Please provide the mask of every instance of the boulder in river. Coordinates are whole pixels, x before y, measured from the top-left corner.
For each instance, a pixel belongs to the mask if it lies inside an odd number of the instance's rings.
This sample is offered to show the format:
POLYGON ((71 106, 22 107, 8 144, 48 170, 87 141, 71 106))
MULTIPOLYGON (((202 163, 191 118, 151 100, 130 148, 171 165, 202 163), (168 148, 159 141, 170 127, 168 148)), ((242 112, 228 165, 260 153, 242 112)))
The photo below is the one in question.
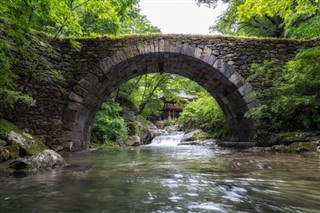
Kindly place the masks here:
POLYGON ((24 132, 19 129, 14 125, 6 120, 0 119, 0 163, 3 162, 7 166, 1 166, 1 168, 16 168, 20 167, 25 169, 44 168, 59 166, 65 165, 63 158, 59 154, 52 150, 49 150, 47 146, 41 141, 37 138, 29 134, 24 132))
POLYGON ((201 130, 197 130, 190 132, 186 134, 181 138, 181 142, 188 141, 193 141, 197 140, 195 137, 196 134, 201 132, 201 130))
POLYGON ((129 137, 124 141, 126 142, 124 142, 126 146, 140 146, 141 144, 141 140, 139 136, 135 135, 129 137))
POLYGON ((19 158, 15 160, 10 164, 10 168, 17 169, 29 169, 27 170, 36 169, 44 169, 51 168, 60 167, 65 165, 65 162, 63 158, 59 154, 52 150, 46 149, 48 150, 44 150, 37 154, 32 156, 23 158, 19 158))

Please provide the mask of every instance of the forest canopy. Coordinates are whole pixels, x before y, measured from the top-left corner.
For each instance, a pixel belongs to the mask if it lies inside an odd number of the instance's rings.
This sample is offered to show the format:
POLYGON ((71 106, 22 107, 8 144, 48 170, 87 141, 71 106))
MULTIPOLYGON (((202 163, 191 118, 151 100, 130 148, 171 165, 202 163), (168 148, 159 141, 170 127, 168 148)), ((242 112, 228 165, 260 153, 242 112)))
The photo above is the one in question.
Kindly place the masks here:
POLYGON ((266 37, 280 37, 306 39, 314 38, 320 36, 320 4, 319 0, 288 0, 284 1, 272 0, 195 0, 200 5, 206 5, 214 8, 219 2, 228 3, 228 8, 211 27, 211 30, 224 34, 266 37))

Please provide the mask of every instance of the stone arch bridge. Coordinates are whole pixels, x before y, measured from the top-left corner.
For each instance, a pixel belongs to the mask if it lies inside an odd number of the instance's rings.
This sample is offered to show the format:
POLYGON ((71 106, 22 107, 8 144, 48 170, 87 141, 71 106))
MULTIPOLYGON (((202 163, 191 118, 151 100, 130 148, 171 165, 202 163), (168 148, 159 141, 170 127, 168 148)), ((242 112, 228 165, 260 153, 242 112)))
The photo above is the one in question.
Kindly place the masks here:
POLYGON ((51 68, 61 70, 66 80, 65 84, 41 81, 30 84, 30 93, 37 101, 37 107, 19 108, 19 113, 12 119, 19 127, 26 128, 32 133, 39 136, 52 146, 72 147, 73 150, 83 149, 89 146, 92 125, 94 118, 102 103, 107 99, 109 94, 122 84, 132 78, 143 74, 156 72, 177 74, 193 80, 206 89, 217 101, 221 107, 231 131, 231 141, 251 141, 256 140, 255 135, 258 126, 244 117, 245 112, 259 103, 249 93, 261 86, 258 82, 250 83, 246 80, 250 73, 250 67, 252 63, 262 64, 264 60, 276 60, 280 65, 293 58, 298 50, 306 46, 314 45, 312 41, 306 42, 301 42, 290 40, 258 39, 212 36, 162 35, 156 36, 140 36, 113 38, 91 38, 78 40, 83 47, 79 50, 72 48, 68 40, 57 41, 54 45, 57 54, 48 56, 51 68))

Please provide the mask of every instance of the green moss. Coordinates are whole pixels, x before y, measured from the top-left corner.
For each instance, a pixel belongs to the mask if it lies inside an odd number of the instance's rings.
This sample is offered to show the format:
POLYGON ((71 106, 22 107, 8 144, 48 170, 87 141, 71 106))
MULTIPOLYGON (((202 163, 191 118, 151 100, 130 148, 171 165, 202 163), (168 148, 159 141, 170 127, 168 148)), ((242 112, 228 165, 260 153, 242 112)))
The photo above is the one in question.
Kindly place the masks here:
POLYGON ((280 145, 276 145, 271 148, 272 151, 283 153, 292 153, 309 152, 316 152, 317 146, 315 143, 311 142, 296 142, 289 145, 290 146, 280 145))
POLYGON ((48 149, 44 144, 44 143, 37 138, 26 133, 23 133, 22 135, 25 140, 24 145, 20 145, 21 149, 23 150, 23 154, 26 155, 31 156, 37 154, 42 151, 46 149, 48 149))
POLYGON ((3 147, 7 145, 7 142, 1 139, 0 140, 0 147, 3 147))
POLYGON ((197 140, 202 140, 206 139, 211 138, 211 135, 210 134, 206 132, 200 131, 201 132, 197 132, 192 136, 197 140))
POLYGON ((20 155, 18 154, 25 156, 25 155, 30 156, 37 154, 42 151, 46 149, 48 149, 42 141, 35 137, 29 134, 23 132, 13 124, 3 119, 0 119, 0 137, 4 139, 12 132, 14 132, 18 134, 23 138, 22 143, 10 145, 11 146, 5 146, 5 151, 3 148, 2 151, 3 155, 2 159, 12 159, 16 158, 20 155), (9 152, 9 156, 7 156, 6 152, 9 152))
POLYGON ((10 155, 9 150, 6 149, 6 147, 0 147, 0 162, 6 161, 8 159, 10 155))
POLYGON ((136 121, 137 119, 137 123, 138 121, 142 127, 143 126, 147 128, 152 128, 154 127, 151 122, 150 122, 145 118, 143 116, 139 115, 138 117, 137 115, 136 121))
POLYGON ((19 152, 20 148, 18 144, 14 144, 14 145, 7 146, 5 147, 1 147, 0 150, 0 162, 12 159, 14 159, 18 158, 19 154, 19 152))
POLYGON ((317 148, 317 147, 315 143, 307 142, 296 142, 298 143, 293 143, 288 146, 289 151, 292 153, 297 152, 295 153, 304 152, 308 152, 313 151, 315 152, 317 148))
POLYGON ((279 139, 279 142, 285 144, 289 144, 295 142, 303 142, 310 141, 310 137, 313 135, 309 132, 286 132, 284 133, 278 133, 277 135, 279 139))
POLYGON ((129 128, 128 134, 129 136, 137 134, 139 132, 139 128, 137 124, 134 122, 128 122, 127 124, 128 130, 129 128))
POLYGON ((3 119, 0 119, 0 137, 4 138, 8 134, 12 131, 16 132, 20 134, 22 134, 22 131, 19 129, 13 124, 3 119))
POLYGON ((18 144, 14 144, 14 145, 7 146, 6 148, 9 152, 9 155, 10 159, 14 159, 18 158, 19 154, 19 152, 20 148, 18 144))
POLYGON ((276 146, 272 146, 271 150, 275 152, 285 153, 288 152, 287 146, 283 145, 274 145, 276 146))

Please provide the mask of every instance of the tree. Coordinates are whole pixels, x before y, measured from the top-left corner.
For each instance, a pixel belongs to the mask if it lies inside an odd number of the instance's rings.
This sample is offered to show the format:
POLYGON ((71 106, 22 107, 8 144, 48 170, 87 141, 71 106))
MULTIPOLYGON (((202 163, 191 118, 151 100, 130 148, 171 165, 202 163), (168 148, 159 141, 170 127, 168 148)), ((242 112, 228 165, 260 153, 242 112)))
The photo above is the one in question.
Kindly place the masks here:
POLYGON ((219 1, 226 3, 230 1, 228 0, 195 0, 200 7, 201 4, 205 4, 206 6, 215 8, 217 5, 219 1))
POLYGON ((101 143, 102 144, 107 142, 114 141, 119 143, 128 136, 128 129, 125 121, 121 116, 122 109, 119 105, 118 103, 112 102, 105 102, 101 107, 100 111, 97 114, 93 125, 92 136, 92 140, 97 143, 101 143))
POLYGON ((120 86, 119 91, 117 91, 118 95, 123 96, 128 100, 134 103, 137 109, 137 114, 142 115, 146 117, 149 117, 153 115, 158 115, 161 111, 163 103, 159 98, 159 96, 164 94, 171 93, 168 89, 168 84, 171 78, 172 80, 172 75, 168 74, 161 74, 158 73, 154 74, 148 74, 137 77, 127 82, 120 86))
MULTIPOLYGON (((306 26, 302 25, 307 21, 318 22, 319 18, 320 7, 319 0, 310 0, 306 1, 300 0, 289 0, 285 1, 269 0, 246 0, 243 4, 238 6, 237 11, 237 17, 239 21, 247 21, 254 17, 260 18, 264 18, 268 20, 273 24, 277 26, 275 33, 275 37, 290 37, 290 31, 291 33, 295 32, 294 28, 300 28, 299 32, 306 26), (315 19, 315 17, 319 17, 315 19)), ((320 35, 320 29, 313 29, 317 31, 316 36, 320 35)), ((303 38, 309 38, 314 35, 303 35, 303 38)), ((317 26, 320 24, 316 24, 317 26)))
MULTIPOLYGON (((12 107, 15 102, 20 100, 28 104, 36 104, 27 94, 28 86, 32 80, 49 80, 48 75, 53 80, 64 80, 58 70, 51 70, 45 56, 39 50, 39 46, 46 49, 48 54, 53 54, 54 51, 51 45, 57 38, 65 37, 74 38, 78 36, 89 35, 102 35, 107 34, 115 35, 123 33, 136 33, 159 32, 158 28, 152 26, 145 17, 140 15, 137 6, 138 0, 125 0, 121 1, 115 0, 44 0, 40 1, 36 0, 17 0, 13 1, 0 1, 0 53, 2 66, 0 68, 0 72, 3 77, 0 81, 0 88, 1 104, 7 107, 12 107), (47 33, 46 38, 41 37, 39 31, 47 33), (130 19, 134 18, 132 14, 135 14, 136 23, 130 19), (20 69, 13 69, 16 65, 20 65, 20 69), (43 70, 50 70, 51 73, 44 73, 43 70)), ((81 48, 79 43, 71 39, 71 43, 77 48, 81 48)))
MULTIPOLYGON (((227 10, 211 28, 211 31, 217 31, 224 34, 229 34, 253 36, 274 37, 283 37, 302 38, 307 39, 320 36, 320 32, 319 21, 320 17, 319 10, 320 9, 319 0, 302 1, 298 0, 279 1, 275 0, 257 0, 259 1, 251 0, 230 0, 222 2, 228 2, 229 6, 227 10)), ((197 0, 198 4, 216 5, 219 0, 197 0)))
POLYGON ((256 91, 255 95, 258 97, 261 102, 259 106, 250 110, 250 111, 245 115, 256 120, 265 120, 270 124, 268 128, 272 131, 285 131, 308 130, 315 130, 320 128, 320 75, 319 71, 320 67, 320 47, 315 47, 302 50, 297 54, 294 60, 288 62, 285 67, 276 69, 272 62, 265 62, 263 66, 259 65, 255 65, 252 67, 255 72, 255 74, 248 80, 253 81, 258 79, 262 79, 262 83, 267 89, 256 91))
POLYGON ((128 15, 130 18, 121 23, 119 32, 122 34, 160 34, 161 32, 160 28, 152 25, 145 15, 141 15, 140 13, 140 9, 139 7, 135 7, 134 9, 130 11, 128 15))
POLYGON ((201 128, 201 129, 210 133, 215 137, 221 138, 226 136, 228 132, 228 128, 225 120, 224 115, 220 107, 213 97, 207 92, 203 90, 202 92, 198 93, 198 99, 187 104, 184 108, 179 118, 179 122, 183 125, 185 129, 189 130, 201 128))

